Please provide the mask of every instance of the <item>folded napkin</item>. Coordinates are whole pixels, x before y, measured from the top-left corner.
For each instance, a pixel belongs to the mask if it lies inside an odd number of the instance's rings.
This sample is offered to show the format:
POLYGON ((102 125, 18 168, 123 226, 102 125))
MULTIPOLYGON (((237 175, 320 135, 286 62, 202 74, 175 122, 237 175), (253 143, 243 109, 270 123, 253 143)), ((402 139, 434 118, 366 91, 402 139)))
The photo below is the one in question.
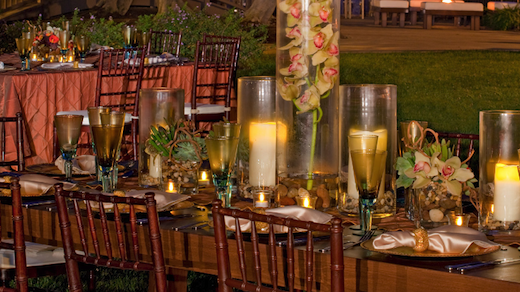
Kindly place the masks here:
MULTIPOLYGON (((96 174, 95 161, 95 155, 83 155, 75 158, 72 161, 73 169, 72 167, 73 174, 82 174, 80 175, 96 174)), ((64 166, 65 161, 61 156, 56 159, 55 164, 62 173, 65 173, 64 166)))
MULTIPOLYGON (((62 69, 73 68, 74 64, 73 62, 69 62, 63 63, 54 62, 52 63, 43 63, 41 66, 41 68, 48 69, 62 69)), ((93 66, 93 64, 82 63, 78 63, 78 68, 86 69, 87 68, 92 68, 93 66)))
POLYGON ((0 61, 0 69, 4 69, 5 67, 4 68, 4 63, 0 61))
POLYGON ((174 55, 165 52, 159 56, 150 56, 146 59, 148 59, 148 64, 153 64, 162 63, 170 61, 178 61, 178 57, 177 59, 174 55))
MULTIPOLYGON (((446 225, 434 229, 428 230, 428 237, 429 245, 428 250, 440 253, 459 254, 465 253, 472 244, 484 249, 492 248, 500 245, 488 240, 484 234, 471 228, 452 225, 446 225)), ((415 247, 415 239, 413 233, 408 231, 396 231, 384 233, 374 239, 373 243, 374 249, 390 249, 400 247, 415 247)))
MULTIPOLYGON (((28 174, 20 176, 21 196, 37 196, 46 194, 53 186, 55 184, 61 182, 57 180, 43 175, 35 174, 28 174)), ((62 182, 65 190, 70 190, 74 188, 75 184, 70 183, 66 182, 62 182)), ((6 180, 4 178, 0 178, 0 181, 3 182, 6 180)))
MULTIPOLYGON (((170 193, 162 191, 156 190, 131 190, 125 193, 125 197, 144 198, 147 192, 152 192, 155 194, 155 198, 157 206, 157 211, 165 211, 169 210, 174 205, 190 198, 190 196, 176 193, 170 193)), ((103 207, 109 209, 113 208, 113 203, 103 203, 103 207)), ((94 202, 91 202, 91 206, 94 208, 99 208, 98 204, 94 202)), ((145 212, 145 209, 137 209, 137 212, 145 212)), ((123 209, 122 211, 124 212, 127 210, 123 209)), ((111 194, 105 194, 106 195, 113 195, 111 194)))
MULTIPOLYGON (((268 209, 265 212, 266 215, 272 215, 284 218, 291 218, 304 221, 309 221, 324 224, 330 221, 333 217, 332 215, 325 213, 316 210, 293 205, 280 208, 268 209)), ((251 228, 251 221, 244 219, 239 219, 240 228, 244 232, 250 232, 251 228)), ((229 216, 225 216, 225 223, 228 229, 235 230, 235 218, 229 216)), ((284 226, 275 225, 275 233, 284 233, 288 232, 288 228, 284 226)), ((266 231, 263 227, 262 231, 266 231)))

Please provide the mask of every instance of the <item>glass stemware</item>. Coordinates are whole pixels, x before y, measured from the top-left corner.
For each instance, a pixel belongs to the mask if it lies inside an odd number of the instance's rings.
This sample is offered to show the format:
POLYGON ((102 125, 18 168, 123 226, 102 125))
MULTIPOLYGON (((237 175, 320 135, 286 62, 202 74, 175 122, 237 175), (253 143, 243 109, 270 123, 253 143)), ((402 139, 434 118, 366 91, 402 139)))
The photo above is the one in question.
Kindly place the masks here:
POLYGON ((15 40, 17 47, 18 52, 22 63, 21 66, 21 71, 26 71, 30 70, 30 52, 32 45, 32 41, 30 33, 23 33, 21 38, 16 38, 15 40))
POLYGON ((64 62, 68 61, 67 60, 68 45, 70 38, 70 32, 66 30, 61 30, 60 32, 59 30, 59 35, 60 51, 62 55, 63 61, 64 62))
POLYGON ((122 30, 124 42, 124 47, 127 48, 132 48, 136 45, 137 35, 136 37, 137 29, 131 26, 123 26, 122 30))
POLYGON ((386 151, 377 151, 377 143, 378 137, 374 135, 351 135, 349 138, 349 147, 356 184, 359 194, 359 213, 360 217, 361 233, 364 234, 372 229, 372 214, 376 203, 380 185, 383 175, 386 156, 386 151))
POLYGON ((115 164, 118 159, 124 126, 124 112, 113 112, 109 113, 100 113, 100 124, 90 123, 99 166, 98 167, 102 173, 101 179, 102 183, 103 191, 107 193, 112 193, 115 188, 113 175, 115 164))
POLYGON ((90 39, 89 37, 84 35, 80 35, 79 37, 78 35, 76 42, 80 58, 80 61, 83 63, 85 60, 87 54, 90 50, 91 42, 90 44, 90 39))
POLYGON ((225 207, 230 207, 231 196, 231 192, 229 187, 230 183, 230 178, 236 158, 239 138, 237 137, 212 137, 208 136, 205 140, 211 169, 213 174, 213 180, 215 187, 217 198, 223 201, 225 207))
MULTIPOLYGON (((89 125, 101 125, 101 113, 105 113, 106 114, 110 113, 111 109, 108 107, 98 106, 100 107, 88 107, 87 109, 88 111, 89 125)), ((95 146, 94 139, 91 139, 91 142, 94 155, 96 155, 95 160, 96 165, 97 181, 101 182, 102 177, 102 173, 100 169, 99 168, 99 164, 98 159, 96 154, 96 150, 95 146)), ((92 128, 91 129, 91 137, 93 137, 92 128)))
POLYGON ((71 182, 72 180, 72 160, 76 155, 77 146, 79 138, 81 131, 83 116, 79 115, 55 115, 55 126, 57 130, 57 134, 59 146, 62 153, 62 156, 65 161, 64 168, 65 169, 66 181, 71 182))

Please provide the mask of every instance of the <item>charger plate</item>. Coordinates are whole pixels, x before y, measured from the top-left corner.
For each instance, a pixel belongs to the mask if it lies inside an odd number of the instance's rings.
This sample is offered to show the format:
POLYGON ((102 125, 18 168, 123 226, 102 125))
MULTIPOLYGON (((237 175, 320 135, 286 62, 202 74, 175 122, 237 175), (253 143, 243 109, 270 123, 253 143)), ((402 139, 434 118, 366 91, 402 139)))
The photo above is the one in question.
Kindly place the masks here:
POLYGON ((407 257, 430 258, 448 258, 465 257, 469 257, 483 255, 491 253, 496 251, 500 249, 500 246, 497 245, 487 249, 481 249, 473 245, 464 253, 440 253, 433 251, 418 252, 414 251, 412 247, 400 247, 392 249, 385 250, 379 249, 375 249, 373 245, 374 238, 369 240, 362 243, 361 247, 367 250, 385 254, 403 256, 407 257))
MULTIPOLYGON (((52 176, 65 176, 65 174, 60 171, 58 167, 54 164, 48 163, 44 164, 37 164, 31 165, 26 167, 26 171, 34 173, 52 176)), ((73 177, 89 177, 87 176, 95 175, 95 173, 91 174, 77 174, 73 173, 73 177)), ((118 170, 120 173, 124 171, 125 171, 125 167, 119 164, 118 165, 118 170)))

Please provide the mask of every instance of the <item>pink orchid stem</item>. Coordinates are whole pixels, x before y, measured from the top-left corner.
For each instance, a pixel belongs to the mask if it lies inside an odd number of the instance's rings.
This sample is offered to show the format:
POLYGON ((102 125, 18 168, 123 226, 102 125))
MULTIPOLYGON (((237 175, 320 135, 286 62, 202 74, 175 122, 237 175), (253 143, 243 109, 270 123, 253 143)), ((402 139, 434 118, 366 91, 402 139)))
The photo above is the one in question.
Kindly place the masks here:
POLYGON ((311 149, 309 166, 308 173, 307 190, 311 190, 313 186, 312 173, 313 175, 314 160, 316 141, 317 132, 318 116, 318 112, 315 108, 313 111, 313 119, 312 134, 311 149))

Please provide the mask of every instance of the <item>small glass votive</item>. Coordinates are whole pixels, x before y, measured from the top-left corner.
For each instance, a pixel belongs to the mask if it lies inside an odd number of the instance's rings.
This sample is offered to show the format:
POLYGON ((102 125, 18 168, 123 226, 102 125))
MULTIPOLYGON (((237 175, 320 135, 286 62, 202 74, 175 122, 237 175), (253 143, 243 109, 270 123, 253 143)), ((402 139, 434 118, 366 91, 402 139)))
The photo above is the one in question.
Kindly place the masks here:
POLYGON ((209 185, 211 184, 210 180, 212 176, 211 171, 207 169, 200 169, 199 172, 199 177, 198 182, 200 187, 201 186, 209 185))
POLYGON ((162 189, 167 192, 170 193, 175 193, 176 191, 176 189, 175 184, 173 179, 168 179, 166 180, 165 180, 162 186, 162 189))
POLYGON ((273 196, 273 192, 270 190, 254 190, 253 193, 253 206, 256 208, 268 208, 275 207, 274 197, 273 196))
POLYGON ((470 219, 470 214, 459 214, 451 213, 447 215, 448 219, 449 225, 453 225, 465 227, 468 227, 470 219))
POLYGON ((316 205, 316 202, 318 197, 306 196, 304 197, 296 197, 297 205, 306 208, 315 209, 316 205))

